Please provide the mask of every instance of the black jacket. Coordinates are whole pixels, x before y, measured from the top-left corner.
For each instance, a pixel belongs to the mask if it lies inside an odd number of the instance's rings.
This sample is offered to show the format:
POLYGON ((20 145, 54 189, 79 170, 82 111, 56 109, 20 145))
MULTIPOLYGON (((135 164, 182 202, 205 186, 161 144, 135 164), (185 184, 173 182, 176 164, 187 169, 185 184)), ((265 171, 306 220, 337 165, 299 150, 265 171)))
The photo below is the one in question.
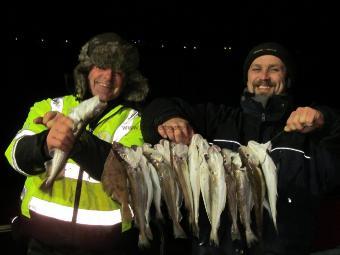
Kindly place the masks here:
MULTIPOLYGON (((166 99, 155 99, 144 111, 142 117, 142 130, 145 141, 151 143, 157 143, 161 137, 157 133, 157 126, 172 117, 182 117, 190 122, 196 133, 199 133, 210 142, 226 148, 236 150, 240 144, 246 145, 249 140, 253 140, 264 143, 275 137, 272 143, 272 149, 270 155, 278 168, 278 186, 277 215, 278 235, 275 231, 271 220, 265 209, 262 243, 245 254, 308 254, 313 236, 316 212, 319 196, 340 184, 340 167, 338 158, 340 150, 340 121, 337 113, 326 107, 317 107, 324 114, 325 124, 322 129, 306 134, 294 132, 278 134, 282 131, 290 114, 294 109, 293 104, 288 96, 274 96, 269 99, 265 108, 258 102, 254 101, 251 94, 245 92, 241 101, 241 107, 237 108, 227 107, 222 105, 204 104, 193 106, 178 98, 166 99)), ((220 235, 221 244, 219 249, 208 247, 207 241, 209 237, 209 224, 204 216, 200 213, 201 239, 197 242, 202 244, 193 248, 192 254, 235 254, 235 247, 245 249, 243 244, 231 244, 229 223, 222 220, 228 218, 221 216, 220 235), (202 242, 207 242, 203 246, 202 242)))

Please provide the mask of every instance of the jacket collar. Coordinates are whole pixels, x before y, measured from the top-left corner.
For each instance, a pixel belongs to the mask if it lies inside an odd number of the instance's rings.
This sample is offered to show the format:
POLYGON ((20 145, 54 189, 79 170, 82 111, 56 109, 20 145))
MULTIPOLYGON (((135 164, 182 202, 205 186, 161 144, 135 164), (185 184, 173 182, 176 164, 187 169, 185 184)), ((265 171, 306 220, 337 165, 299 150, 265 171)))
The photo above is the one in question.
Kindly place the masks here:
POLYGON ((269 98, 267 102, 265 107, 259 102, 254 99, 254 94, 249 92, 245 91, 241 98, 241 106, 244 112, 262 120, 263 121, 277 121, 288 118, 289 115, 293 109, 293 105, 292 98, 288 95, 275 95, 269 98))

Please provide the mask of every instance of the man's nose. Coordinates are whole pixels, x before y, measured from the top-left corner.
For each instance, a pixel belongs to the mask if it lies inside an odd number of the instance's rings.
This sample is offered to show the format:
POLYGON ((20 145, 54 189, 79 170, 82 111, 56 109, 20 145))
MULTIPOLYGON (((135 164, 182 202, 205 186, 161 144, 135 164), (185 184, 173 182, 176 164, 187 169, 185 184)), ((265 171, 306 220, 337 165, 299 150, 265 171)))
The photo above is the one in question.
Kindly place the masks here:
POLYGON ((269 78, 269 72, 265 70, 261 72, 260 75, 260 79, 263 80, 268 80, 269 78))
POLYGON ((103 70, 101 74, 102 77, 107 80, 111 80, 112 78, 112 73, 111 69, 105 69, 107 70, 103 70))

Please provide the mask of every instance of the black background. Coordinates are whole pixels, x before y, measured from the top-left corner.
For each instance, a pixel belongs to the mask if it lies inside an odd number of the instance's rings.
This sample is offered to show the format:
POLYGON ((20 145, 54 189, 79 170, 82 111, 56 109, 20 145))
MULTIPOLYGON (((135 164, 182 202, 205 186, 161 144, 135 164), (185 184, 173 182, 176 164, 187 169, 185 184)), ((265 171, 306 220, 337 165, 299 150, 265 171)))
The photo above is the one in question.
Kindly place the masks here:
POLYGON ((244 58, 252 46, 263 41, 276 41, 283 44, 290 49, 295 56, 299 69, 298 82, 294 89, 298 101, 302 105, 308 105, 315 102, 340 107, 337 91, 339 67, 338 52, 339 23, 337 9, 332 1, 259 1, 242 1, 204 1, 200 3, 180 1, 159 1, 155 4, 148 1, 129 2, 127 1, 95 2, 74 4, 49 1, 42 3, 8 3, 6 29, 6 45, 2 47, 2 56, 6 56, 7 80, 2 81, 1 120, 1 166, 0 175, 1 213, 0 224, 7 223, 16 213, 18 201, 24 178, 10 168, 3 154, 8 145, 21 126, 33 102, 49 97, 61 96, 72 91, 72 70, 76 63, 80 48, 90 37, 103 32, 115 32, 137 45, 141 56, 140 69, 148 79, 151 89, 149 100, 157 96, 181 96, 193 102, 211 101, 233 105, 238 105, 239 96, 244 87, 242 80, 242 66, 244 58))

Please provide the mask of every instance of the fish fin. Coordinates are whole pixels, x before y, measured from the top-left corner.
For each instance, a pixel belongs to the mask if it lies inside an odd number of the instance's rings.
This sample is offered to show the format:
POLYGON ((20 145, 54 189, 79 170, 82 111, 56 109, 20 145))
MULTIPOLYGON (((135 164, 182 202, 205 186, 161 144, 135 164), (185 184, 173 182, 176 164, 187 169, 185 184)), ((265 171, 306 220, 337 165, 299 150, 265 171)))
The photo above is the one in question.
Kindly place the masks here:
POLYGON ((123 215, 124 220, 128 221, 132 221, 133 218, 132 213, 129 206, 127 205, 122 204, 122 209, 121 207, 122 213, 122 217, 123 215))
POLYGON ((149 240, 153 240, 153 235, 149 224, 147 224, 145 230, 146 235, 148 239, 149 240))

